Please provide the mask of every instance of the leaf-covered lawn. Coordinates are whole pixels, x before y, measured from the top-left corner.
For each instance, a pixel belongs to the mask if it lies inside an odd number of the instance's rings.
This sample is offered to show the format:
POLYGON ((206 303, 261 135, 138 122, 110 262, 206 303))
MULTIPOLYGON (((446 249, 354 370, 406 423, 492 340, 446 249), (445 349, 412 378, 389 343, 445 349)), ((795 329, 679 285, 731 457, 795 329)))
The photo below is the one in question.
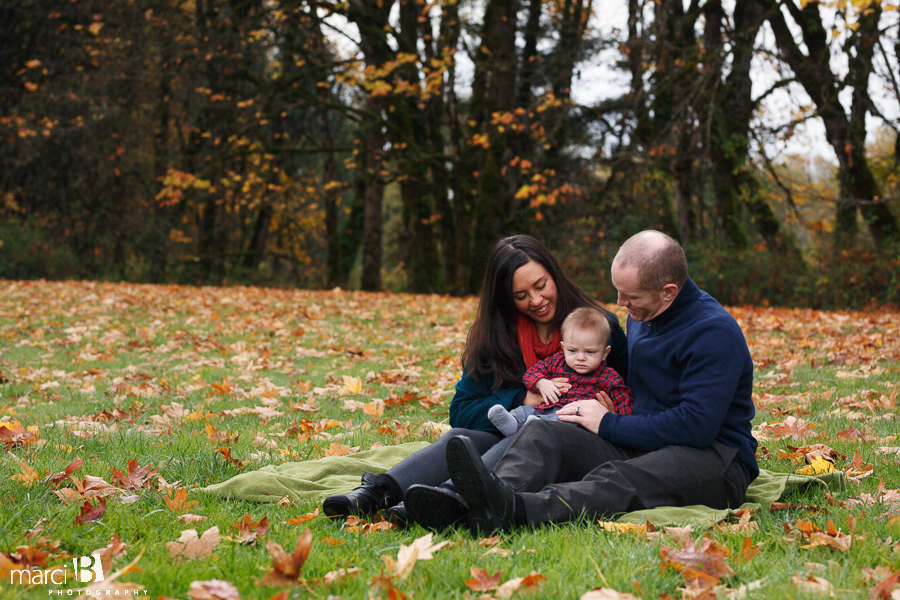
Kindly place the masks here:
POLYGON ((900 370, 900 313, 836 313, 744 307, 731 309, 747 335, 756 366, 757 429, 761 467, 781 472, 845 470, 853 483, 846 493, 804 492, 762 514, 743 513, 730 522, 691 531, 581 521, 476 541, 464 530, 428 537, 425 530, 392 531, 385 522, 338 522, 320 517, 317 504, 224 502, 196 489, 269 464, 347 454, 374 446, 430 439, 439 434, 459 371, 458 356, 475 308, 475 300, 433 296, 111 284, 0 281, 0 596, 4 598, 62 597, 79 587, 73 558, 100 553, 105 580, 90 585, 92 595, 188 598, 501 598, 530 593, 559 598, 801 598, 806 597, 889 598, 900 575, 900 452, 894 416, 900 370), (35 582, 66 580, 66 585, 10 583, 11 570, 32 569, 35 582))

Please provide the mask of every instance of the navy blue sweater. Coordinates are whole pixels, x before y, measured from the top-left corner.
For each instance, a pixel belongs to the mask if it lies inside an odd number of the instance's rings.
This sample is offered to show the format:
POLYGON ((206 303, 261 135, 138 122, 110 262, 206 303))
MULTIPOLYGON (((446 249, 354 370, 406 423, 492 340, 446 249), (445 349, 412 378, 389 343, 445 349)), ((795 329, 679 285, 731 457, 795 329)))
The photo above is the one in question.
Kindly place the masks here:
POLYGON ((629 367, 628 383, 634 395, 633 416, 624 416, 611 413, 603 416, 598 434, 616 444, 649 451, 672 445, 706 448, 716 441, 736 449, 751 482, 760 473, 755 456, 757 443, 751 432, 751 421, 756 413, 752 399, 753 364, 743 333, 734 318, 721 307, 718 302, 688 279, 669 309, 648 322, 635 322, 629 317, 627 324, 629 367))

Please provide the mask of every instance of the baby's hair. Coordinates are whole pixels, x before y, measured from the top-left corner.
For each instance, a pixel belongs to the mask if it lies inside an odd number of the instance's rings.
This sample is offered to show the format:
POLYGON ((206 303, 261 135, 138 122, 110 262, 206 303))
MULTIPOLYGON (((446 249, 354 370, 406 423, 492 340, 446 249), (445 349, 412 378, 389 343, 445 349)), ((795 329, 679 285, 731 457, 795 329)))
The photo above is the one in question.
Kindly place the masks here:
POLYGON ((601 334, 601 345, 605 347, 609 344, 610 330, 610 325, 608 320, 604 313, 594 308, 586 307, 582 307, 576 309, 569 314, 563 322, 561 326, 561 335, 564 340, 571 329, 594 330, 601 334))

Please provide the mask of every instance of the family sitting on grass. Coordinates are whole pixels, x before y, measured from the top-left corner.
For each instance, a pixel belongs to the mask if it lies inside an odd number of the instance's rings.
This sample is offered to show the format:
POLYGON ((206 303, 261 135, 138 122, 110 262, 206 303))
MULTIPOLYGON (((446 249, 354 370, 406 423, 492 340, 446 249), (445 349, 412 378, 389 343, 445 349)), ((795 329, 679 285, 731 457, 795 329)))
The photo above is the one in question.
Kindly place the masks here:
POLYGON ((700 504, 719 509, 740 507, 750 483, 759 475, 751 426, 755 411, 751 397, 753 366, 744 335, 734 318, 689 279, 685 254, 675 239, 656 231, 644 231, 625 241, 612 262, 611 279, 618 292, 618 304, 628 309, 627 340, 616 316, 604 310, 567 277, 547 249, 535 239, 521 234, 499 241, 490 255, 475 322, 470 330, 462 356, 463 373, 450 406, 450 433, 380 475, 365 474, 361 485, 346 495, 329 496, 322 509, 328 516, 369 515, 379 511, 401 528, 412 521, 432 530, 465 523, 474 535, 510 530, 516 526, 602 517, 650 508, 700 504))

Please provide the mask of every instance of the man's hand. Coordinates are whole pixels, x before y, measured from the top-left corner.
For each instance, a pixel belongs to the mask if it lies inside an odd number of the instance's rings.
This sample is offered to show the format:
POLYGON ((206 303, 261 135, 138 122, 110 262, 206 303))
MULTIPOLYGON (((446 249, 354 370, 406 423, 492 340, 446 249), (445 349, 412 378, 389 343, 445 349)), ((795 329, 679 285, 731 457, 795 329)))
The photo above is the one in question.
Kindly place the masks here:
POLYGON ((578 424, 595 434, 598 433, 600 423, 604 415, 610 412, 600 401, 588 400, 583 400, 568 404, 563 407, 555 414, 560 417, 560 421, 578 424))

